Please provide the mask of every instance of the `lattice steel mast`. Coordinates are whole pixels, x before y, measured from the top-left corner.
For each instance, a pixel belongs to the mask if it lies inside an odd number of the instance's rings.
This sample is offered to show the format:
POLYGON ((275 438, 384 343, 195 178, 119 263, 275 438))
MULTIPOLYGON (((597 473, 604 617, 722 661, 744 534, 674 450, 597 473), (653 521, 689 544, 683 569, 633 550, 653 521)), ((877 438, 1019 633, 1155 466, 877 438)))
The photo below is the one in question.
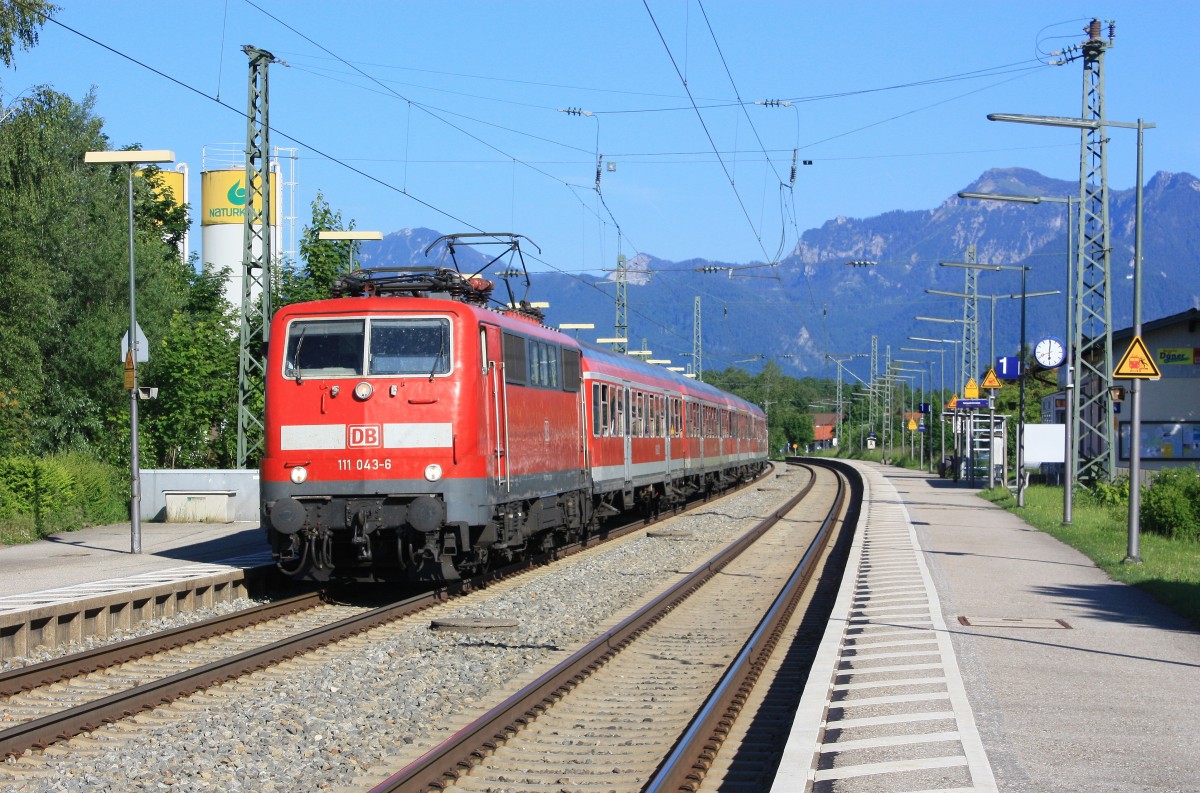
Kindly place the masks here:
POLYGON ((613 342, 613 351, 624 354, 627 350, 628 329, 627 310, 627 280, 626 257, 622 254, 618 254, 616 276, 616 313, 614 331, 614 337, 622 341, 613 342))
MULTIPOLYGON (((965 271, 964 302, 961 359, 961 367, 963 382, 956 384, 956 388, 965 388, 967 380, 978 377, 980 373, 979 360, 978 305, 978 270, 967 267, 965 271)), ((975 244, 967 247, 965 263, 971 265, 976 264, 977 250, 975 244)))
POLYGON ((263 450, 264 423, 263 419, 265 372, 264 348, 269 336, 269 324, 272 313, 271 277, 272 247, 270 219, 271 213, 268 71, 268 65, 276 59, 270 52, 247 45, 242 48, 249 58, 247 133, 245 168, 244 240, 239 357, 237 467, 243 468, 256 463, 263 450))
POLYGON ((1092 20, 1087 30, 1089 39, 1080 47, 1083 64, 1083 118, 1102 122, 1098 128, 1081 130, 1080 185, 1074 343, 1079 370, 1074 391, 1074 435, 1079 445, 1078 482, 1110 481, 1116 468, 1116 449, 1113 442, 1111 385, 1112 381, 1110 230, 1104 99, 1104 54, 1112 44, 1112 26, 1107 41, 1103 40, 1100 20, 1092 20))

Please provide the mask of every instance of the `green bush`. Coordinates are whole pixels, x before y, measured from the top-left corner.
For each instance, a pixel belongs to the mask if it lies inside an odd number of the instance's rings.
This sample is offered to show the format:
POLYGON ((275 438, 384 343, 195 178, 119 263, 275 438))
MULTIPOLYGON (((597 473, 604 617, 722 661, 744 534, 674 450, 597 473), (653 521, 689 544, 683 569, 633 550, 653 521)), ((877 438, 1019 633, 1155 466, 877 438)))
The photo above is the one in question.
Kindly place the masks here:
POLYGON ((128 512, 121 499, 122 485, 128 486, 118 469, 79 454, 67 454, 44 458, 20 457, 0 458, 0 534, 6 542, 26 541, 58 532, 77 529, 85 525, 126 520, 128 512))
POLYGON ((1200 540, 1200 473, 1194 468, 1173 468, 1162 470, 1156 474, 1149 487, 1145 488, 1141 501, 1140 522, 1143 529, 1175 539, 1195 541, 1200 540))
POLYGON ((82 454, 75 453, 56 456, 56 460, 65 467, 73 479, 78 505, 85 525, 99 525, 129 520, 129 473, 127 469, 113 466, 82 454))
POLYGON ((1128 509, 1130 489, 1130 479, 1126 476, 1117 478, 1113 483, 1096 482, 1091 490, 1091 495, 1094 502, 1100 506, 1119 509, 1123 508, 1128 509))

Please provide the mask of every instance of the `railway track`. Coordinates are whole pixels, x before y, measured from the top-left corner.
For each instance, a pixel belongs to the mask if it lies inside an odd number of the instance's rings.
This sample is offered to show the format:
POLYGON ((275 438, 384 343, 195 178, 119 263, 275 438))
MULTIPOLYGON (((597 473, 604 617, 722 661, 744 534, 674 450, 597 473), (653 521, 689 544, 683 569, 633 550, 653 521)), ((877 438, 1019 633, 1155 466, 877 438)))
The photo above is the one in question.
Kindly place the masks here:
MULTIPOLYGON (((324 602, 328 593, 314 592, 167 631, 0 674, 0 757, 11 758, 154 708, 225 681, 232 680, 424 610, 453 596, 442 588, 378 608, 324 602)), ((525 570, 629 534, 643 527, 641 520, 607 530, 579 545, 562 549, 454 586, 454 592, 460 594, 503 581, 525 570)))
POLYGON ((470 791, 697 790, 753 690, 820 561, 846 504, 847 486, 841 476, 823 469, 801 492, 747 534, 633 614, 441 744, 372 789, 376 791, 470 791))

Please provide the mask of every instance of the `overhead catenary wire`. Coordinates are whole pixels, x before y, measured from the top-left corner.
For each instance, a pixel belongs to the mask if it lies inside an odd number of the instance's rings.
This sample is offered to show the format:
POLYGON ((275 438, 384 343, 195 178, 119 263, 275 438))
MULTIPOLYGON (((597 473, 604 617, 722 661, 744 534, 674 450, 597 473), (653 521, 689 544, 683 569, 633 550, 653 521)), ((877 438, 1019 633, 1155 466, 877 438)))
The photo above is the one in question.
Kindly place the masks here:
POLYGON ((643 0, 643 5, 676 72, 692 104, 693 109, 713 150, 717 155, 719 161, 744 216, 752 231, 765 260, 769 258, 759 233, 755 227, 743 200, 737 188, 733 178, 724 160, 720 155, 716 144, 699 108, 660 28, 646 0, 643 0))
MULTIPOLYGON (((389 87, 375 77, 365 72, 307 35, 264 9, 252 0, 243 0, 246 4, 256 9, 275 22, 355 71, 390 94, 406 102, 471 139, 520 165, 546 177, 559 184, 566 185, 560 178, 498 147, 438 114, 443 111, 435 112, 423 103, 416 102, 389 87)), ((447 115, 460 115, 447 110, 447 115)), ((620 235, 620 226, 616 227, 620 235)))

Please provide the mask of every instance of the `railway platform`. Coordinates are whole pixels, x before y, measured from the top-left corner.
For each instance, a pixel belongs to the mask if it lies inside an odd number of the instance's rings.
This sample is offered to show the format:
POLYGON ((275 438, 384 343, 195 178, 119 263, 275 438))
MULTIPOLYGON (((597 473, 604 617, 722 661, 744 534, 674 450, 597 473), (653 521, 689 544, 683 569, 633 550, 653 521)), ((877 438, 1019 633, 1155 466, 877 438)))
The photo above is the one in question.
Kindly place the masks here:
POLYGON ((1083 555, 979 497, 976 489, 916 471, 855 461, 864 478, 868 498, 836 604, 791 731, 787 749, 772 789, 775 793, 805 791, 966 791, 1197 790, 1200 754, 1195 737, 1200 706, 1200 632, 1133 587, 1112 581, 1083 555))
POLYGON ((247 571, 270 563, 270 550, 256 520, 227 523, 141 523, 142 554, 131 554, 130 523, 92 527, 54 535, 26 545, 0 546, 0 659, 23 655, 40 646, 55 646, 89 636, 126 628, 140 621, 247 595, 247 571))

